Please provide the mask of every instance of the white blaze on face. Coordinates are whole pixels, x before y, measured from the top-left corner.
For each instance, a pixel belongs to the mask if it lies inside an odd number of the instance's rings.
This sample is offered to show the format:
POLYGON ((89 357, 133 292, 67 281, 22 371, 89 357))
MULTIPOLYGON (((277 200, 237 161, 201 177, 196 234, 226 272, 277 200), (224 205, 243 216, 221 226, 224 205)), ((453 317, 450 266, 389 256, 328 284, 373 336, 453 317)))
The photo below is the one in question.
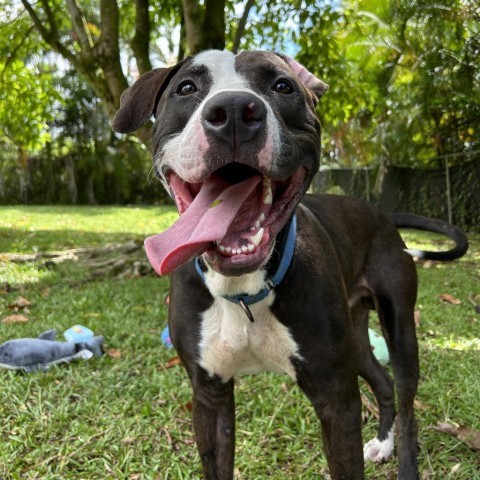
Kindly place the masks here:
POLYGON ((239 90, 248 91, 248 84, 245 78, 239 75, 235 68, 235 55, 228 51, 222 51, 210 50, 198 54, 193 60, 192 65, 201 65, 207 67, 210 72, 213 79, 213 84, 210 90, 209 94, 205 100, 208 99, 218 92, 228 90, 239 90))
POLYGON ((260 102, 265 102, 267 109, 267 137, 265 145, 258 153, 258 163, 259 167, 267 168, 276 156, 279 135, 278 131, 279 127, 272 110, 268 103, 249 86, 248 79, 238 73, 235 68, 235 55, 228 51, 209 50, 199 54, 192 60, 192 65, 207 67, 213 83, 206 97, 197 107, 182 132, 165 144, 161 152, 155 160, 159 171, 166 165, 176 172, 186 182, 195 183, 205 176, 206 164, 204 157, 210 145, 202 125, 201 116, 205 103, 215 95, 221 92, 247 92, 258 96, 260 102))

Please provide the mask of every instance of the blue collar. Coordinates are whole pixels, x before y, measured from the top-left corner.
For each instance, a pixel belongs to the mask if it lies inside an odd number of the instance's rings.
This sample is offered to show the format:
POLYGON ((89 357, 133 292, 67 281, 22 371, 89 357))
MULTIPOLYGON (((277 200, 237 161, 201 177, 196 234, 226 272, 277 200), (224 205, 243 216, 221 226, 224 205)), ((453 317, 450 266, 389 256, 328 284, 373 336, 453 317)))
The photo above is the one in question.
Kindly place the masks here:
MULTIPOLYGON (((241 294, 229 296, 222 296, 227 300, 240 305, 244 308, 251 321, 253 321, 249 314, 248 306, 261 301, 268 296, 271 290, 281 283, 291 263, 294 253, 296 238, 296 230, 297 224, 296 215, 293 215, 286 240, 283 244, 283 250, 278 268, 272 278, 267 281, 267 286, 254 295, 245 294, 241 294)), ((197 271, 201 278, 205 281, 205 276, 200 266, 198 258, 195 261, 195 266, 197 271)))

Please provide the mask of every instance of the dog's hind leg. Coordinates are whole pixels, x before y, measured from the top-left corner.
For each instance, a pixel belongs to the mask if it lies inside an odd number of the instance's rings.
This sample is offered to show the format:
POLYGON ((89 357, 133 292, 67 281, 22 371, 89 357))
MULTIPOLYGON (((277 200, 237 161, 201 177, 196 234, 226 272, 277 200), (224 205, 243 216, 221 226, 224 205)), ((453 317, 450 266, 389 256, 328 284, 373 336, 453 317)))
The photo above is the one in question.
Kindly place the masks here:
POLYGON ((396 429, 399 471, 398 480, 411 480, 419 478, 417 470, 417 424, 414 413, 414 401, 417 390, 419 376, 418 353, 414 321, 413 309, 397 301, 394 304, 390 303, 386 309, 390 311, 384 322, 386 326, 384 333, 389 332, 386 336, 389 347, 390 357, 394 372, 398 411, 396 422, 396 429), (387 318, 396 318, 392 322, 387 318))
POLYGON ((417 390, 419 377, 419 369, 418 348, 415 329, 414 312, 417 285, 415 267, 412 261, 403 259, 389 257, 394 262, 394 266, 384 265, 384 271, 394 271, 395 275, 383 279, 383 283, 378 283, 375 290, 378 297, 378 311, 384 336, 387 342, 394 375, 397 398, 397 415, 396 424, 397 452, 399 469, 398 480, 411 480, 418 479, 417 454, 417 424, 414 413, 414 401, 417 390))
POLYGON ((368 322, 369 310, 360 303, 357 303, 351 310, 352 316, 357 338, 357 343, 359 351, 359 374, 364 378, 371 388, 378 403, 380 418, 377 436, 364 445, 364 459, 376 462, 383 462, 388 460, 392 456, 394 445, 393 426, 395 418, 395 414, 393 382, 386 370, 382 367, 374 356, 371 349, 368 333, 368 322))
POLYGON ((235 426, 234 399, 234 384, 233 379, 225 383, 215 376, 211 377, 204 370, 199 367, 195 375, 191 377, 193 389, 193 422, 196 441, 202 464, 204 479, 209 480, 233 480, 234 462, 235 426))

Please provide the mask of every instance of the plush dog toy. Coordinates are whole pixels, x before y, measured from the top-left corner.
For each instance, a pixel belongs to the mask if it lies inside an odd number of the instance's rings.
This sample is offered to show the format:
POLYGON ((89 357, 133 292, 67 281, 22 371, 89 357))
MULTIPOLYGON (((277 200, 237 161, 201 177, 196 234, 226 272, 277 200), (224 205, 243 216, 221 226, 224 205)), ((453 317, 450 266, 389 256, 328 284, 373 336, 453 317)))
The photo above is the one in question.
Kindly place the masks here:
POLYGON ((102 355, 101 345, 104 343, 104 336, 95 336, 84 342, 77 343, 56 341, 56 330, 48 330, 37 337, 39 338, 27 338, 10 340, 0 345, 0 367, 12 370, 23 370, 27 372, 31 372, 40 370, 45 371, 52 365, 60 363, 68 363, 77 359, 89 360, 93 355, 98 357, 102 355))

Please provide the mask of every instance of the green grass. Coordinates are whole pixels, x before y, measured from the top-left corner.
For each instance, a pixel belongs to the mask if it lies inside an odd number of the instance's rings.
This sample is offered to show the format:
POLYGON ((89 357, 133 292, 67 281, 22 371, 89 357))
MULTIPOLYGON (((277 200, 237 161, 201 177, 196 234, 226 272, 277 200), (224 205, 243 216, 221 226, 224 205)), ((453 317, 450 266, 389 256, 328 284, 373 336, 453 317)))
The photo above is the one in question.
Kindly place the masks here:
MULTIPOLYGON (((73 324, 81 323, 106 337, 106 348, 116 348, 123 354, 116 360, 109 357, 55 367, 45 373, 25 374, 0 370, 0 479, 199 479, 200 467, 191 429, 191 413, 186 407, 191 398, 189 382, 181 366, 166 371, 164 364, 175 354, 161 345, 160 334, 166 323, 166 311, 163 300, 168 288, 167 279, 150 276, 139 278, 102 278, 96 281, 85 281, 89 272, 80 264, 66 262, 52 269, 42 268, 41 264, 12 264, 1 260, 1 252, 25 253, 100 245, 110 242, 137 240, 161 230, 176 217, 172 208, 11 207, 0 209, 0 319, 12 312, 8 308, 20 294, 32 301, 27 324, 0 324, 0 341, 36 335, 49 328, 56 328, 60 333, 73 324), (14 289, 7 293, 2 286, 7 281, 14 289)), ((480 237, 472 238, 470 251, 461 261, 450 264, 418 264, 420 283, 418 308, 421 312, 421 323, 418 330, 422 375, 418 398, 423 408, 417 411, 420 427, 420 472, 427 479, 480 479, 478 455, 456 439, 428 428, 447 419, 479 430, 480 364, 479 316, 468 301, 468 293, 479 294, 480 237), (447 292, 463 301, 461 305, 445 305, 437 297, 447 292)), ((319 438, 319 427, 310 404, 288 378, 271 374, 239 378, 236 384, 237 422, 236 470, 238 479, 303 479, 324 478, 327 470, 319 438)), ((367 478, 394 479, 395 462, 367 467, 367 478)), ((443 242, 436 237, 408 233, 409 246, 414 247, 421 243, 443 247, 443 242)), ((376 421, 368 416, 364 429, 365 441, 374 436, 376 421)))

